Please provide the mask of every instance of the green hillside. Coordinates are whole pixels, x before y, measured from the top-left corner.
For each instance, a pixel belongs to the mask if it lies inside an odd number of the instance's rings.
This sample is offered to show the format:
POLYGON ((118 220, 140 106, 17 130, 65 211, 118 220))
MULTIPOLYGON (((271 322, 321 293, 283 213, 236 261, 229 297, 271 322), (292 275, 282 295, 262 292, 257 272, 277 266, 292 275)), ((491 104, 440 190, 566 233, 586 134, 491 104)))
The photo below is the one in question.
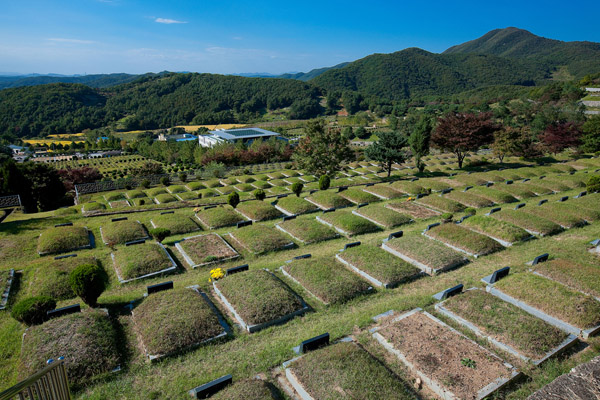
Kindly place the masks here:
POLYGON ((96 88, 104 88, 130 82, 138 78, 140 75, 136 75, 121 73, 115 73, 113 74, 100 74, 80 76, 53 76, 49 75, 39 76, 28 76, 0 77, 0 89, 20 87, 23 86, 31 86, 54 83, 77 83, 96 88))
POLYGON ((278 78, 291 79, 295 79, 303 81, 308 81, 318 76, 327 71, 341 68, 349 64, 348 62, 344 62, 331 67, 327 67, 315 69, 305 73, 301 72, 297 73, 289 73, 283 74, 278 76, 278 78))

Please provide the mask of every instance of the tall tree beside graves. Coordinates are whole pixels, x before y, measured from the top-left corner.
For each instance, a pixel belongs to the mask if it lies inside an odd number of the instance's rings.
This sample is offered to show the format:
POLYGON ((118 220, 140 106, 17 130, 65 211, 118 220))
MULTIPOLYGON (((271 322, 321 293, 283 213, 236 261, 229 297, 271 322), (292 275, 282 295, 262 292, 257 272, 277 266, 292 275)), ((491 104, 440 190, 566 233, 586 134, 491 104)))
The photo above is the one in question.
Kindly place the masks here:
POLYGON ((582 127, 583 135, 581 139, 582 145, 582 150, 588 152, 596 152, 600 151, 600 115, 593 115, 584 123, 582 127))
POLYGON ((409 144, 414 158, 416 166, 421 173, 425 170, 425 165, 421 158, 429 154, 432 126, 429 118, 422 116, 415 125, 408 139, 409 144))
POLYGON ((556 154, 568 148, 578 147, 581 142, 581 131, 579 123, 570 122, 558 123, 554 123, 547 126, 540 138, 542 142, 550 152, 556 154))
POLYGON ((507 126, 502 129, 495 132, 494 137, 494 141, 492 145, 493 154, 497 157, 500 163, 502 163, 504 158, 511 155, 515 154, 517 149, 517 145, 522 135, 521 130, 517 128, 507 126))
POLYGON ((458 167, 462 168, 464 159, 468 151, 474 151, 484 145, 491 144, 494 139, 494 132, 500 128, 491 120, 491 113, 462 113, 452 112, 438 119, 438 124, 431 138, 433 144, 440 149, 454 153, 457 157, 458 167))
POLYGON ((326 128, 323 120, 315 120, 308 123, 305 129, 305 136, 300 140, 293 157, 300 168, 305 170, 309 173, 319 176, 324 175, 332 176, 341 169, 342 163, 352 161, 353 157, 353 153, 349 145, 348 139, 343 136, 338 129, 326 128))
POLYGON ((399 132, 390 131, 392 132, 377 132, 378 140, 365 149, 365 155, 372 160, 380 162, 386 171, 389 178, 394 163, 402 163, 406 160, 406 155, 403 148, 407 146, 407 138, 399 132))

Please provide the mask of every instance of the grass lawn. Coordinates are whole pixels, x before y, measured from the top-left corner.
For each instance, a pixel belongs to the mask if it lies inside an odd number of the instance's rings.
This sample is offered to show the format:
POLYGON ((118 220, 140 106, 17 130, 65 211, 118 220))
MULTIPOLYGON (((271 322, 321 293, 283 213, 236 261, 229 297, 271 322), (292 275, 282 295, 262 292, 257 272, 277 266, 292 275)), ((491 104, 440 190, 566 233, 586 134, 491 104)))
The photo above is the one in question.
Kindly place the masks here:
POLYGON ((529 273, 522 273, 518 274, 512 274, 496 283, 495 287, 510 296, 518 299, 554 317, 564 321, 580 329, 590 328, 600 324, 600 302, 591 297, 570 289, 560 283, 529 273))
POLYGON ((186 185, 187 189, 190 191, 195 191, 203 189, 207 188, 206 187, 203 182, 200 182, 196 181, 194 182, 188 182, 186 185))
POLYGON ((145 193, 141 190, 131 190, 127 192, 126 193, 127 198, 132 199, 139 198, 143 198, 147 197, 145 193))
POLYGON ((378 247, 373 245, 364 244, 362 245, 350 248, 338 254, 337 257, 381 282, 385 287, 393 287, 401 283, 408 281, 422 272, 416 267, 378 247))
POLYGON ((205 235, 200 235, 186 238, 175 245, 182 254, 191 267, 195 268, 201 266, 238 257, 240 255, 217 234, 209 234, 205 235))
POLYGON ((283 270, 301 285, 310 293, 326 304, 334 304, 343 303, 369 291, 371 285, 365 280, 349 270, 332 257, 324 257, 322 258, 312 258, 296 260, 283 266, 283 270))
POLYGON ((234 211, 232 207, 227 205, 228 206, 219 206, 215 208, 200 211, 196 214, 196 218, 206 227, 212 229, 217 229, 223 227, 235 225, 239 222, 245 221, 246 219, 234 211))
POLYGON ((150 197, 155 197, 162 194, 166 194, 168 193, 165 187, 158 187, 148 190, 147 192, 150 197))
POLYGON ((395 375, 381 363, 358 345, 354 343, 341 342, 308 353, 289 365, 294 375, 305 390, 315 399, 347 399, 376 400, 383 399, 396 400, 413 399, 414 395, 408 391, 406 384, 395 375))
POLYGON ((272 187, 272 186, 269 182, 265 181, 256 181, 252 183, 252 186, 257 189, 268 189, 272 187))
POLYGON ((321 209, 340 208, 347 207, 352 205, 352 202, 342 197, 338 194, 330 191, 319 191, 314 193, 308 197, 306 199, 318 205, 321 209))
MULTIPOLYGON (((543 236, 555 234, 559 233, 563 230, 561 226, 544 218, 517 210, 504 210, 492 214, 492 217, 501 221, 507 222, 519 227, 533 234, 539 234, 543 236)), ((529 205, 526 207, 537 207, 533 205, 529 205)))
POLYGON ((537 195, 539 196, 552 194, 553 190, 549 189, 549 188, 538 185, 537 184, 537 180, 535 181, 527 181, 529 182, 515 184, 516 187, 523 188, 529 190, 533 192, 537 195))
POLYGON ((187 189, 185 186, 181 185, 172 185, 168 187, 167 188, 168 192, 172 194, 182 193, 187 191, 187 189))
POLYGON ((570 190, 569 186, 563 183, 546 179, 542 179, 540 180, 535 180, 534 183, 536 186, 540 186, 547 189, 551 190, 555 192, 561 192, 570 190))
POLYGON ((150 295, 141 302, 133 311, 133 318, 136 328, 148 356, 166 355, 179 352, 209 340, 223 333, 224 329, 213 309, 208 303, 196 290, 188 288, 163 291, 150 295))
POLYGON ((381 198, 386 199, 392 199, 404 197, 404 194, 394 189, 387 184, 380 184, 364 188, 363 190, 369 193, 376 195, 381 198))
POLYGON ((302 301, 293 291, 270 272, 260 269, 231 275, 216 281, 214 285, 228 301, 247 325, 254 325, 266 323, 278 319, 302 309, 304 306, 302 301))
POLYGON ((578 221, 583 220, 589 223, 594 222, 600 220, 600 206, 596 209, 592 209, 581 206, 572 200, 568 200, 570 201, 564 202, 547 203, 542 206, 545 209, 551 210, 552 214, 561 215, 567 215, 573 218, 573 221, 578 221))
POLYGON ((64 226, 60 227, 49 228, 42 233, 38 240, 37 252, 41 254, 52 254, 68 252, 91 246, 89 233, 87 228, 78 226, 64 226))
POLYGON ((170 194, 166 193, 167 194, 160 194, 156 196, 155 197, 155 201, 159 204, 165 204, 174 202, 179 201, 176 197, 170 194))
POLYGON ((460 295, 451 297, 443 303, 444 307, 455 314, 477 326, 484 334, 512 347, 520 353, 532 359, 538 359, 543 358, 545 354, 559 345, 569 336, 557 328, 509 303, 502 300, 482 290, 477 289, 467 291, 460 295))
POLYGON ((560 210, 552 207, 546 207, 548 204, 544 204, 540 206, 532 205, 528 206, 522 209, 523 212, 543 218, 553 222, 567 229, 578 227, 585 225, 585 220, 576 216, 572 214, 568 214, 564 213, 560 210))
POLYGON ((464 251, 470 255, 479 256, 490 254, 504 249, 504 247, 496 241, 482 234, 470 230, 453 223, 444 223, 431 229, 424 234, 464 251))
POLYGON ((374 204, 362 207, 354 211, 357 214, 370 220, 387 229, 389 229, 414 222, 413 220, 409 215, 398 212, 379 204, 374 204))
POLYGON ((427 189, 428 189, 432 190, 430 191, 439 192, 452 187, 447 183, 433 179, 421 179, 418 181, 420 185, 427 189))
POLYGON ((278 224, 279 227, 296 239, 305 244, 315 243, 340 237, 338 233, 332 229, 318 222, 313 218, 309 218, 307 219, 295 219, 286 221, 278 224))
POLYGON ((450 199, 465 205, 469 207, 478 208, 491 207, 495 203, 488 199, 472 193, 473 188, 467 192, 456 191, 456 190, 444 195, 443 194, 443 198, 450 199))
POLYGON ((415 195, 425 193, 426 189, 418 183, 407 181, 395 181, 389 186, 395 190, 403 194, 408 195, 415 195))
POLYGON ((107 202, 111 202, 123 200, 125 199, 123 193, 118 192, 116 193, 111 193, 103 196, 104 198, 107 202))
POLYGON ((488 180, 482 177, 480 177, 475 174, 459 174, 454 177, 455 180, 460 182, 466 185, 475 186, 484 185, 488 182, 490 182, 488 180))
POLYGON ((513 203, 519 201, 513 195, 504 191, 505 187, 511 186, 509 185, 505 185, 501 186, 496 184, 493 188, 483 187, 475 187, 467 192, 472 193, 498 204, 509 203, 513 203))
POLYGON ((146 275, 156 273, 174 267, 174 266, 165 249, 159 244, 155 242, 149 242, 118 248, 114 253, 114 264, 122 280, 128 280, 138 278, 146 275))
POLYGON ((318 217, 322 221, 333 226, 337 230, 341 233, 347 236, 352 236, 374 232, 381 229, 377 225, 371 222, 366 219, 356 215, 349 211, 342 210, 324 214, 318 217))
POLYGON ((425 237, 421 235, 412 235, 404 237, 390 240, 384 245, 392 250, 405 256, 421 264, 430 269, 429 273, 447 269, 460 265, 466 262, 464 255, 451 249, 439 242, 425 237))
POLYGON ((307 201, 300 197, 295 196, 289 196, 277 200, 277 206, 285 211, 290 214, 295 215, 303 214, 313 212, 319 210, 317 206, 307 201))
POLYGON ((287 248, 292 247, 293 243, 285 234, 274 228, 259 224, 244 227, 231 232, 230 233, 234 246, 239 245, 244 249, 255 255, 263 254, 269 252, 286 249, 287 248))
POLYGON ((458 202, 445 197, 440 196, 436 195, 429 195, 421 198, 417 200, 418 203, 442 212, 448 212, 453 213, 463 211, 466 207, 462 204, 458 202))
POLYGON ((508 185, 504 184, 502 185, 498 185, 498 189, 511 195, 521 200, 532 198, 538 196, 534 192, 522 185, 516 184, 512 184, 508 185))
POLYGON ((101 203, 94 202, 90 202, 88 203, 84 203, 82 207, 82 211, 84 212, 101 211, 105 210, 107 206, 101 203))
POLYGON ((372 194, 366 192, 361 189, 355 188, 350 188, 338 194, 342 197, 356 204, 377 202, 381 200, 380 198, 372 194))
POLYGON ((468 218, 461 223, 461 225, 483 234, 499 239, 510 244, 522 241, 531 237, 529 233, 523 229, 512 224, 504 221, 485 216, 480 216, 476 215, 468 218))
POLYGON ((81 384, 93 376, 104 373, 109 372, 119 365, 119 355, 117 351, 116 334, 109 318, 104 312, 91 310, 50 320, 41 325, 31 327, 27 330, 23 339, 20 368, 20 373, 23 378, 45 368, 47 360, 51 358, 56 359, 58 354, 64 356, 67 373, 70 383, 81 384))
POLYGON ((269 203, 270 202, 264 201, 255 200, 240 203, 237 207, 238 211, 248 218, 254 221, 261 221, 268 220, 281 217, 282 213, 269 203))
POLYGON ((171 235, 183 234, 195 231, 200 230, 199 226, 190 218, 187 216, 179 214, 165 214, 152 217, 151 222, 152 226, 156 228, 164 228, 170 230, 171 235))
POLYGON ((101 227, 102 238, 104 242, 111 245, 118 244, 123 244, 127 242, 143 239, 148 237, 147 233, 143 225, 136 221, 123 220, 125 221, 110 222, 101 227))
POLYGON ((271 391, 268 385, 265 381, 258 379, 247 379, 240 381, 238 381, 228 386, 211 397, 211 400, 275 400, 271 391))
POLYGON ((598 298, 600 298, 600 264, 589 258, 589 263, 578 263, 565 259, 552 259, 552 260, 532 266, 535 271, 551 279, 570 287, 598 298))

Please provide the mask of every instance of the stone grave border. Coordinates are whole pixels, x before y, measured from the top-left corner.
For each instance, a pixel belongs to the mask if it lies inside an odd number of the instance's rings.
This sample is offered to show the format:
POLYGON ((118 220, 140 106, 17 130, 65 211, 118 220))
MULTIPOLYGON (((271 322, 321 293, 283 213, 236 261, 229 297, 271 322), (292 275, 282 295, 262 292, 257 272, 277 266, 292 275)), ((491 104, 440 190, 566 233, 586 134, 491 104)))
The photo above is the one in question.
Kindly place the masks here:
POLYGON ((8 278, 5 284, 4 288, 2 288, 2 292, 0 295, 0 310, 4 310, 8 301, 9 298, 12 285, 15 278, 15 271, 14 269, 10 269, 9 271, 8 269, 8 278))

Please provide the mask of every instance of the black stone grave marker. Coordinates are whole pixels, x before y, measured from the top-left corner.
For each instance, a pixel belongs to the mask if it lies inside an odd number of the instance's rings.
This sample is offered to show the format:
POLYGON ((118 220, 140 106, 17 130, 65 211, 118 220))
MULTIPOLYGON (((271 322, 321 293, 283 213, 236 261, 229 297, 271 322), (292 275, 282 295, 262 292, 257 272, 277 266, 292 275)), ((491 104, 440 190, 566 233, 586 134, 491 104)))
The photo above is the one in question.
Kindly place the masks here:
POLYGON ((47 317, 50 318, 54 318, 74 313, 79 312, 81 311, 80 304, 76 304, 68 306, 48 311, 47 312, 47 317))
POLYGON ((199 399, 205 399, 213 395, 232 383, 232 375, 226 375, 224 376, 190 390, 188 393, 194 398, 199 399))
POLYGON ((160 283, 148 286, 147 287, 147 295, 148 295, 162 291, 167 290, 173 289, 173 281, 169 281, 161 283, 160 283))
POLYGON ((230 268, 226 270, 226 275, 229 275, 241 272, 248 271, 249 269, 249 265, 247 264, 243 264, 245 265, 242 265, 230 268))
POLYGON ((329 333, 325 333, 304 341, 300 343, 299 351, 301 354, 329 345, 330 337, 329 333))

